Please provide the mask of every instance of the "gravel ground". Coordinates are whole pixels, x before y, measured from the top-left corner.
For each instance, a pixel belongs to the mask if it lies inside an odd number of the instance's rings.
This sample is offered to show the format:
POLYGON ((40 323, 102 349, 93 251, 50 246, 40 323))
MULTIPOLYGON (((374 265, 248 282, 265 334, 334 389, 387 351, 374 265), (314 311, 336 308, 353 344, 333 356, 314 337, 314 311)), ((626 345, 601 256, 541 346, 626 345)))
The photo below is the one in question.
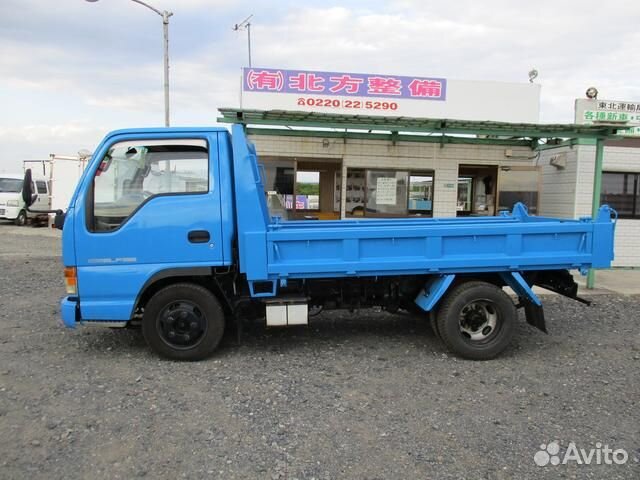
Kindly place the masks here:
POLYGON ((178 478, 271 479, 558 478, 640 478, 640 386, 640 339, 637 326, 640 297, 597 296, 592 308, 553 295, 545 298, 550 335, 544 335, 522 322, 516 342, 498 360, 471 363, 449 355, 421 318, 370 311, 354 313, 322 313, 310 326, 281 330, 251 329, 240 347, 229 334, 215 357, 199 363, 177 363, 158 359, 148 350, 139 332, 86 327, 72 331, 58 327, 58 299, 63 293, 58 238, 46 231, 0 225, 0 324, 0 478, 178 478), (532 459, 542 443, 559 440, 562 453, 571 441, 588 450, 598 442, 629 452, 626 465, 565 465, 538 467, 532 459))

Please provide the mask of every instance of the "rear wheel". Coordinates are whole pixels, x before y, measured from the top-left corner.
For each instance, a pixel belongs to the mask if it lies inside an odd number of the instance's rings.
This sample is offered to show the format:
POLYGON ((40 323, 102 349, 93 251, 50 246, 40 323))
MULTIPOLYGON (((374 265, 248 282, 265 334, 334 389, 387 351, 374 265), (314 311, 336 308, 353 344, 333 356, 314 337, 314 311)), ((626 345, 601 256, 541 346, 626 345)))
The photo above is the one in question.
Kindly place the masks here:
POLYGON ((169 359, 191 361, 203 359, 212 354, 219 344, 224 332, 225 323, 224 312, 217 298, 207 289, 199 285, 188 283, 178 283, 161 289, 150 299, 145 308, 142 324, 142 331, 146 341, 155 352, 169 359))
POLYGON ((438 317, 436 312, 431 311, 430 313, 429 311, 429 323, 432 330, 437 339, 441 339, 440 332, 439 334, 437 319, 438 317))
POLYGON ((475 360, 484 360, 493 358, 500 354, 510 343, 514 334, 517 315, 516 308, 508 295, 500 288, 490 283, 478 281, 472 281, 460 285, 453 289, 444 300, 437 316, 437 330, 442 340, 449 349, 462 357, 475 360))
POLYGON ((27 220, 27 215, 25 210, 21 210, 18 215, 14 221, 15 225, 19 226, 23 226, 26 224, 27 220))

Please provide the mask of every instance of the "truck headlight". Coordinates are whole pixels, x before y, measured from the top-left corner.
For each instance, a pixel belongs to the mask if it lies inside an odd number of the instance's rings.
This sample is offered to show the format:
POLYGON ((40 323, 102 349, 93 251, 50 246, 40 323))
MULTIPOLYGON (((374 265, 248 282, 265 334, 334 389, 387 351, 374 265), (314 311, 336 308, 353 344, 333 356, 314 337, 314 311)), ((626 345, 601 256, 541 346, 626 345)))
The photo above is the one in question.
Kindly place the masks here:
POLYGON ((70 295, 77 295, 77 271, 76 267, 64 267, 64 273, 66 292, 70 295))
POLYGON ((7 206, 18 207, 19 205, 19 201, 17 200, 9 200, 6 202, 7 206))

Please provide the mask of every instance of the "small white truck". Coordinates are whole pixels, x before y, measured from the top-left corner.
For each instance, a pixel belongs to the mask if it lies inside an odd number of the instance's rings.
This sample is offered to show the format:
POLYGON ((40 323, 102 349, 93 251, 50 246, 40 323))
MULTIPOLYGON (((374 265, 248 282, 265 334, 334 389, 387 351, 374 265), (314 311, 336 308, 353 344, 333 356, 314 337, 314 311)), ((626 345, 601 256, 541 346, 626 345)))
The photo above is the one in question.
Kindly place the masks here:
POLYGON ((34 218, 41 215, 37 210, 48 210, 50 207, 50 194, 49 185, 46 177, 39 175, 33 175, 32 188, 36 198, 31 206, 32 212, 27 210, 22 196, 22 192, 24 173, 7 174, 3 173, 0 176, 0 220, 9 220, 20 226, 26 224, 28 219, 34 218))
POLYGON ((82 151, 76 156, 67 156, 51 154, 47 160, 23 160, 23 170, 31 169, 33 181, 32 190, 37 196, 34 204, 30 206, 30 212, 25 207, 21 193, 23 185, 24 173, 16 174, 0 174, 0 220, 4 219, 12 221, 17 225, 24 225, 29 220, 36 218, 45 223, 49 220, 53 220, 53 212, 66 209, 77 184, 91 155, 89 152, 82 151))

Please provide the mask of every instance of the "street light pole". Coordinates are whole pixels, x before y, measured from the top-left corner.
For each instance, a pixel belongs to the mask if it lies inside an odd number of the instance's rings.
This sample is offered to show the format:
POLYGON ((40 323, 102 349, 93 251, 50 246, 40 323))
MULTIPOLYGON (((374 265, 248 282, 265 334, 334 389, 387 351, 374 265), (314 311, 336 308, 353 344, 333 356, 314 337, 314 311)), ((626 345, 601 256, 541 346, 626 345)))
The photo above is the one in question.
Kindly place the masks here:
POLYGON ((250 21, 254 14, 252 14, 240 23, 234 25, 233 30, 238 31, 244 28, 247 32, 248 46, 248 65, 250 69, 252 65, 251 52, 251 25, 250 21))
POLYGON ((165 117, 165 125, 167 128, 170 124, 170 108, 169 85, 169 18, 173 13, 164 10, 162 14, 163 20, 164 54, 164 95, 165 117))
POLYGON ((250 69, 252 65, 251 54, 251 24, 247 22, 248 47, 248 62, 250 69))
MULTIPOLYGON (((164 62, 164 83, 163 81, 164 94, 165 126, 170 126, 170 108, 169 104, 170 100, 169 93, 169 18, 174 14, 171 12, 166 10, 162 11, 159 10, 141 0, 130 0, 145 7, 162 17, 163 25, 163 40, 164 62)), ((86 0, 87 2, 94 3, 99 0, 86 0)))

